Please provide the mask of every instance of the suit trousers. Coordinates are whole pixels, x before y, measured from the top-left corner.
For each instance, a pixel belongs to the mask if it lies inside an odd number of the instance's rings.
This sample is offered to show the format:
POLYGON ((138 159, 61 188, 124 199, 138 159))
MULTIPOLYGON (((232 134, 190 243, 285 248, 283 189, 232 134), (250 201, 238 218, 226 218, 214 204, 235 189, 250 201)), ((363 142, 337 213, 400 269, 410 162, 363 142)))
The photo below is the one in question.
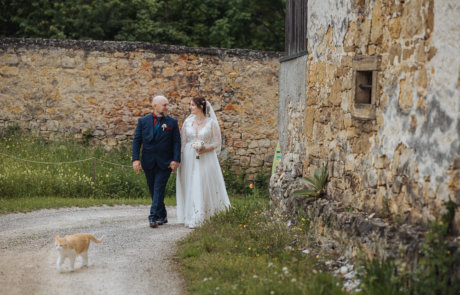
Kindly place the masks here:
POLYGON ((145 174, 150 195, 151 195, 152 203, 150 210, 149 221, 152 222, 160 219, 164 219, 167 217, 167 213, 164 202, 165 193, 166 185, 170 176, 171 172, 171 168, 164 169, 160 169, 157 167, 153 169, 144 169, 144 174, 145 174))

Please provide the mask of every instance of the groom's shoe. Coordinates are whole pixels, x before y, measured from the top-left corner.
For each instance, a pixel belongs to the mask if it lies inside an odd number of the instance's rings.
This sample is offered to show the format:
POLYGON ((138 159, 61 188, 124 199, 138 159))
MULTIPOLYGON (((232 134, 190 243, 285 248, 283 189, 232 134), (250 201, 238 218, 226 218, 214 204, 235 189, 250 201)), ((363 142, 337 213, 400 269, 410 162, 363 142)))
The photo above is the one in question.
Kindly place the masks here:
POLYGON ((157 228, 158 226, 159 225, 157 221, 150 221, 149 224, 150 222, 150 227, 153 228, 157 228))
POLYGON ((155 222, 159 225, 161 225, 169 223, 168 222, 167 218, 163 218, 165 219, 159 219, 155 222))

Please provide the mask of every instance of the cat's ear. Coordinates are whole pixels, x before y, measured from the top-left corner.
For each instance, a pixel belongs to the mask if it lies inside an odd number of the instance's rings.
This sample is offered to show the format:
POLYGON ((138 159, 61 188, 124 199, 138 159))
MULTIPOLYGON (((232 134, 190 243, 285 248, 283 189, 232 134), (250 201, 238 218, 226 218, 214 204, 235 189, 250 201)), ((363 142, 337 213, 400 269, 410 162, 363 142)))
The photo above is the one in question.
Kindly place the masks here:
POLYGON ((56 240, 60 239, 59 235, 56 235, 56 240))

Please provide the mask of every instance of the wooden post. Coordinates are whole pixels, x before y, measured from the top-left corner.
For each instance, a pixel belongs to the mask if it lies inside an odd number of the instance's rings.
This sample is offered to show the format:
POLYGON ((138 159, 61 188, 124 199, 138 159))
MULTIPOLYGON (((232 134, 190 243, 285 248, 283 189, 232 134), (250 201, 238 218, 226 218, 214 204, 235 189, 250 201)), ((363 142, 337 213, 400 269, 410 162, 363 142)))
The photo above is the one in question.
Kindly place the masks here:
POLYGON ((96 186, 97 182, 96 177, 96 158, 93 158, 92 160, 93 174, 92 176, 93 182, 96 186))

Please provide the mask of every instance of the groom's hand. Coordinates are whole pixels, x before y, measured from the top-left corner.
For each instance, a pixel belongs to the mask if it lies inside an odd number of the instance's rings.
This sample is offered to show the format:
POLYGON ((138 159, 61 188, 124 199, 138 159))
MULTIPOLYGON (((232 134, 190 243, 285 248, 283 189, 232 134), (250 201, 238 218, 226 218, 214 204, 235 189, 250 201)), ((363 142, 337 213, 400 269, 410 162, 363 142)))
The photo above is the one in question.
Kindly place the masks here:
POLYGON ((141 164, 139 160, 135 160, 134 162, 133 160, 133 169, 136 174, 138 174, 140 170, 141 168, 142 170, 142 168, 141 164))
POLYGON ((174 161, 172 161, 169 165, 169 169, 170 167, 173 171, 174 173, 179 166, 179 163, 174 161))

